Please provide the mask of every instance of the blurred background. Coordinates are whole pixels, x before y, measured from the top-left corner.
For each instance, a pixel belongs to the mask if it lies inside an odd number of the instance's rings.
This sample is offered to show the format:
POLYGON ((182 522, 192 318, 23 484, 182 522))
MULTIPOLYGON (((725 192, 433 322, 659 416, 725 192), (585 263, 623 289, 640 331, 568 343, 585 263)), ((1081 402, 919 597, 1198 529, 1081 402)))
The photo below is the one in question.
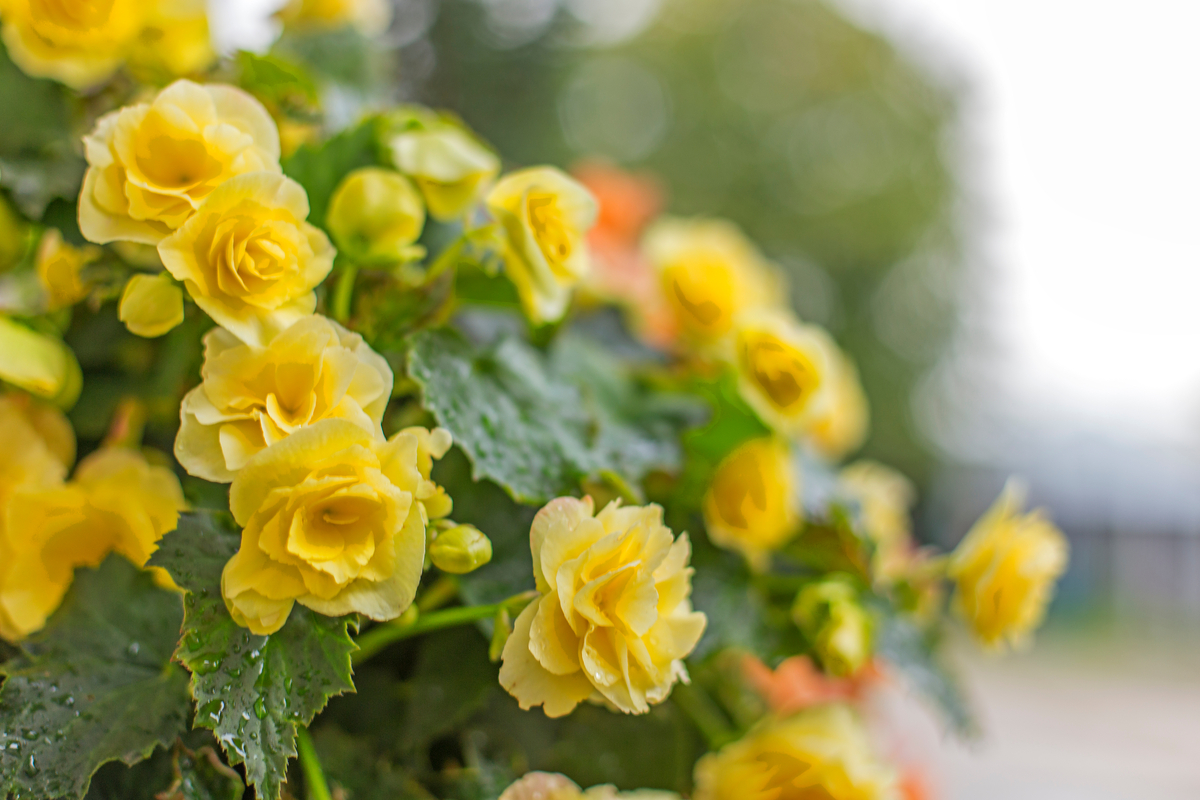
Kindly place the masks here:
MULTIPOLYGON (((1021 475, 1071 540, 1072 563, 1037 649, 1028 655, 964 663, 988 736, 973 749, 953 747, 900 696, 882 701, 883 711, 905 719, 906 748, 928 754, 933 798, 1002 798, 1200 798, 1200 426, 1200 259, 1195 231, 1200 210, 1200 113, 1196 101, 1198 5, 1177 0, 1148 0, 1135 6, 1094 0, 692 0, 398 0, 385 67, 402 75, 397 98, 332 97, 350 116, 363 103, 410 100, 453 109, 517 164, 550 161, 566 168, 591 157, 658 177, 672 213, 725 216, 738 222, 789 275, 793 301, 803 317, 827 326, 858 361, 872 405, 872 434, 863 454, 901 468, 920 485, 919 530, 924 540, 953 546, 1012 473, 1021 475)), ((272 0, 213 0, 223 8, 213 32, 230 46, 266 47, 274 35, 254 9, 272 0)))

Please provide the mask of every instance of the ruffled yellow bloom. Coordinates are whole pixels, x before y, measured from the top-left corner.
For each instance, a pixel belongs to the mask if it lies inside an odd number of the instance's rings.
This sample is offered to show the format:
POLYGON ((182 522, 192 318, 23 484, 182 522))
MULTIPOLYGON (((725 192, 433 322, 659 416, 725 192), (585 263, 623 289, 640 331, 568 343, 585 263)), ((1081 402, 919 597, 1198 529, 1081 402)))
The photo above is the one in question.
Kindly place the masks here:
POLYGON ((701 343, 713 343, 730 332, 738 316, 753 309, 777 307, 786 300, 786 292, 777 270, 766 262, 757 250, 734 224, 723 220, 666 218, 654 224, 647 232, 644 243, 645 251, 659 273, 664 295, 685 334, 701 343))
POLYGON ((739 320, 734 335, 734 357, 740 394, 765 423, 784 436, 801 436, 813 421, 826 413, 832 401, 837 348, 825 331, 819 327, 799 324, 791 315, 780 312, 759 312, 739 320))
POLYGON ((35 262, 38 279, 47 297, 47 310, 54 311, 74 304, 85 298, 88 292, 87 282, 83 278, 82 273, 86 266, 97 259, 101 254, 99 248, 91 247, 76 248, 65 242, 57 229, 51 228, 42 237, 35 262))
POLYGON ((185 504, 179 482, 170 469, 150 465, 140 453, 122 448, 105 448, 82 460, 72 480, 67 484, 17 489, 7 503, 4 533, 10 557, 0 564, 0 619, 12 628, 3 634, 15 640, 40 629, 59 604, 71 584, 76 567, 98 566, 111 551, 119 553, 141 567, 146 563, 162 536, 175 528, 185 504))
POLYGON ((551 167, 537 167, 511 173, 500 180, 487 196, 487 207, 503 227, 506 234, 505 272, 516 287, 526 314, 534 322, 540 324, 559 320, 566 312, 573 288, 590 268, 585 236, 597 217, 598 207, 594 198, 583 186, 559 170, 551 167))
POLYGON ((216 188, 234 176, 256 171, 279 172, 280 143, 275 124, 262 104, 236 87, 216 84, 203 86, 181 79, 162 90, 152 102, 128 106, 102 116, 84 142, 88 165, 79 200, 79 224, 83 235, 92 242, 102 243, 123 240, 155 245, 182 225, 216 188))
POLYGON ((305 191, 297 182, 273 172, 255 172, 231 178, 210 194, 184 225, 158 245, 159 254, 167 270, 186 287, 196 304, 219 324, 249 344, 262 345, 279 332, 314 312, 316 301, 314 289, 329 273, 336 252, 324 233, 306 221, 310 209, 305 191))
POLYGON ((693 611, 689 598, 691 590, 690 545, 685 533, 676 540, 662 522, 662 509, 656 505, 623 507, 613 502, 594 517, 591 497, 554 499, 535 516, 530 535, 535 579, 540 596, 521 613, 503 650, 500 684, 526 709, 542 704, 547 717, 562 717, 587 698, 602 701, 626 713, 644 713, 667 697, 676 680, 688 680, 682 660, 694 649, 706 626, 705 614, 693 611))
POLYGON ((846 498, 857 504, 863 533, 876 545, 875 569, 877 576, 887 579, 895 577, 910 558, 912 546, 910 510, 916 499, 916 492, 911 482, 896 470, 874 461, 862 460, 843 468, 838 477, 838 490, 846 498))
POLYGON ((12 61, 30 76, 55 79, 76 89, 88 88, 105 80, 118 70, 142 26, 145 13, 145 0, 0 0, 0 15, 3 19, 3 40, 12 61))
POLYGON ((411 605, 422 573, 428 519, 449 514, 450 500, 428 477, 433 457, 441 457, 450 446, 450 435, 442 429, 407 428, 383 443, 357 425, 342 419, 327 419, 301 429, 253 457, 236 475, 230 491, 230 509, 243 530, 240 549, 223 569, 222 592, 233 619, 256 634, 268 635, 283 626, 295 602, 331 617, 357 612, 377 621, 395 619, 411 605))
POLYGON ((424 197, 431 216, 440 221, 448 221, 463 216, 476 204, 499 173, 500 161, 494 153, 463 128, 426 109, 407 107, 394 112, 393 116, 402 128, 390 138, 389 145, 394 163, 398 169, 413 178, 424 197))
POLYGON ((702 758, 696 765, 694 800, 900 800, 894 772, 877 759, 862 723, 846 705, 832 704, 814 708, 784 719, 774 719, 749 733, 746 737, 702 758))
POLYGON ((783 545, 799 531, 801 522, 799 511, 799 481, 787 443, 774 436, 747 441, 725 458, 718 467, 704 499, 704 518, 709 537, 718 546, 739 551, 757 568, 763 567, 769 554, 783 545))
POLYGON ((204 71, 218 58, 212 45, 204 0, 158 0, 150 12, 134 44, 129 57, 129 65, 132 71, 149 76, 161 76, 180 77, 204 71))
POLYGON ((353 171, 344 178, 331 197, 325 222, 342 253, 356 260, 371 263, 394 263, 421 256, 423 249, 411 247, 420 236, 425 222, 425 209, 420 196, 409 179, 394 171, 375 167, 367 167, 353 171))
POLYGON ((835 370, 831 385, 832 395, 829 403, 824 410, 816 415, 808 427, 807 436, 817 451, 832 461, 837 461, 859 448, 865 440, 869 429, 869 403, 860 381, 858 370, 848 356, 839 351, 835 355, 835 370))
POLYGON ((184 314, 182 290, 165 272, 154 275, 138 274, 130 278, 123 291, 119 306, 119 318, 133 334, 147 338, 154 338, 163 335, 183 322, 184 314))
POLYGON ((375 36, 386 31, 392 20, 392 4, 386 0, 290 0, 279 13, 280 20, 289 27, 298 30, 326 30, 349 26, 353 26, 366 36, 375 36))
POLYGON ((1024 492, 1011 480, 994 505, 975 524, 951 556, 948 573, 957 584, 955 603, 981 642, 992 648, 1024 645, 1042 621, 1056 581, 1067 568, 1068 544, 1061 531, 1048 520, 1040 509, 1023 515, 1024 492))
POLYGON ((530 772, 507 788, 498 800, 679 800, 679 795, 671 792, 648 790, 621 792, 611 785, 596 786, 585 791, 567 777, 556 773, 530 772))
POLYGON ((798 594, 792 609, 793 620, 813 644, 819 660, 829 674, 840 677, 853 675, 866 664, 872 653, 872 619, 859 600, 855 588, 844 576, 835 575, 808 584, 798 594))
POLYGON ((360 336, 323 317, 313 316, 302 320, 274 339, 267 348, 244 344, 224 329, 216 328, 205 335, 205 359, 201 373, 203 382, 186 395, 181 406, 181 425, 175 444, 175 456, 188 472, 209 481, 227 483, 255 454, 304 427, 332 417, 350 421, 379 442, 385 441, 380 424, 392 390, 393 374, 386 360, 372 350, 360 336))
POLYGON ((73 352, 61 340, 41 334, 0 315, 0 380, 38 396, 50 400, 60 407, 69 408, 76 402, 82 387, 82 372, 73 352))

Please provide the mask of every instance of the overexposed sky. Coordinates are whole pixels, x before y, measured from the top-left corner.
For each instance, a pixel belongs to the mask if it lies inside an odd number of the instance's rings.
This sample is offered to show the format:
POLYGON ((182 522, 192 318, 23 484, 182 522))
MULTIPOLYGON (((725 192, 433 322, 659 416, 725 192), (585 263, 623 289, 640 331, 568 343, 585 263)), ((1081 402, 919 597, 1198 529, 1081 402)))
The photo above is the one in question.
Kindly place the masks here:
POLYGON ((970 89, 965 106, 968 183, 985 210, 979 241, 990 275, 984 322, 1002 347, 999 376, 1024 415, 1063 416, 1161 442, 1193 437, 1200 429, 1200 92, 1196 91, 1200 73, 1200 3, 1183 0, 1146 0, 1140 3, 1099 0, 839 0, 862 23, 884 31, 931 68, 965 76, 970 89))

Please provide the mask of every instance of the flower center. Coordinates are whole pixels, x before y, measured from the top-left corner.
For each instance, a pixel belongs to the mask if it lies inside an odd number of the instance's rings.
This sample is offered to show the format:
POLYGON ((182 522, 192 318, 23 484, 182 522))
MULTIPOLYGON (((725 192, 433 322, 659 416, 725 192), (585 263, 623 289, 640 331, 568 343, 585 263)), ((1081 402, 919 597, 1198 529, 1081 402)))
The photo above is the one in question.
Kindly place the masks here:
POLYGON ((815 763, 803 760, 791 754, 772 752, 766 752, 759 755, 756 760, 763 764, 769 771, 769 778, 761 791, 765 794, 777 789, 776 800, 836 800, 820 782, 815 763))
POLYGON ((743 366, 775 406, 785 410, 805 404, 819 385, 820 381, 816 367, 805 354, 772 337, 766 335, 749 339, 743 347, 743 366))
POLYGON ((115 0, 31 0, 30 9, 33 22, 47 22, 61 27, 82 31, 88 31, 102 26, 108 21, 115 0))
POLYGON ((180 136, 177 131, 160 130, 166 127, 164 121, 148 119, 146 127, 150 129, 150 135, 138 144, 136 156, 138 167, 147 180, 162 190, 173 192, 188 191, 217 177, 223 172, 222 164, 210 154, 207 145, 198 138, 180 136))
POLYGON ((536 242, 552 268, 561 266, 572 254, 572 246, 562 212, 554 195, 544 192, 531 191, 527 198, 528 217, 536 242))
POLYGON ((728 326, 731 316, 731 304, 734 300, 734 288, 731 274, 726 264, 718 261, 702 261, 671 266, 665 273, 669 295, 686 321, 695 327, 714 333, 720 333, 728 326))

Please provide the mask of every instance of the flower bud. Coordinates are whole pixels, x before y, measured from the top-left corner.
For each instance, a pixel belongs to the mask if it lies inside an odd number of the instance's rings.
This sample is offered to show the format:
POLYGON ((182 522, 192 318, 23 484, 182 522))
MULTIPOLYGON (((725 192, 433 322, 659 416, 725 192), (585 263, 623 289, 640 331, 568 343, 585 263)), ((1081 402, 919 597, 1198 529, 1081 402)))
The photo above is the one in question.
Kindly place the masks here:
POLYGON ((70 408, 78 398, 82 385, 81 369, 72 351, 60 340, 41 334, 0 315, 0 379, 37 396, 50 400, 62 408, 70 408))
POLYGON ((183 322, 184 314, 182 290, 166 272, 156 275, 138 274, 129 279, 123 291, 119 307, 119 317, 133 334, 146 338, 154 338, 163 335, 183 322))
POLYGON ((871 654, 871 617, 858 601, 855 589, 845 579, 834 577, 810 584, 800 591, 792 610, 794 620, 815 647, 816 653, 828 673, 837 676, 853 675, 866 663, 871 654))
POLYGON ((455 574, 466 574, 488 563, 492 557, 492 543, 481 531, 470 525, 460 525, 439 534, 430 547, 429 554, 434 565, 444 572, 455 574))
POLYGON ((398 169, 413 178, 423 195, 431 216, 440 221, 449 221, 467 214, 495 179, 500 169, 500 159, 462 126, 448 118, 420 107, 409 106, 397 109, 389 115, 389 121, 395 132, 388 142, 393 162, 398 169))
POLYGON ((388 263, 408 260, 421 253, 411 246, 420 237, 425 221, 425 210, 420 195, 409 179, 395 171, 374 167, 366 167, 352 172, 343 179, 332 196, 326 218, 326 223, 340 251, 354 260, 388 263))

